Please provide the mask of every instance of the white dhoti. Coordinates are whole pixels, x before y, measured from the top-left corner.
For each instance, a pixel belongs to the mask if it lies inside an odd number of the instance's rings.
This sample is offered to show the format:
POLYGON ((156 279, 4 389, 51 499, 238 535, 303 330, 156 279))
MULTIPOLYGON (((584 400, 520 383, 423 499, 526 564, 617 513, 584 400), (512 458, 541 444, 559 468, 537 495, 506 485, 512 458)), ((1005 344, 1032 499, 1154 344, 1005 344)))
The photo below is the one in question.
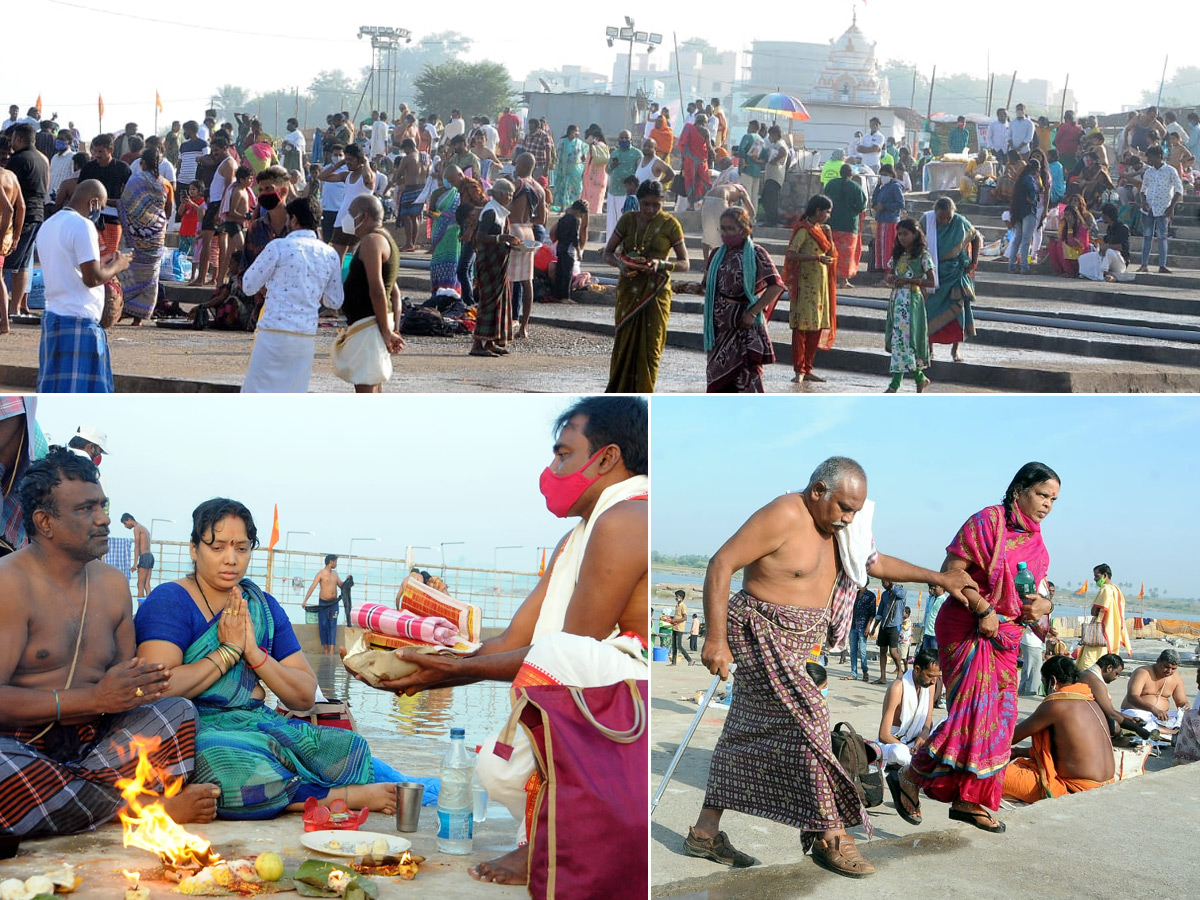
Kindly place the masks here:
POLYGON ((623 194, 618 195, 610 192, 607 194, 606 211, 606 228, 604 237, 604 241, 607 242, 614 232, 618 220, 622 214, 622 210, 627 196, 623 194))
POLYGON ((1158 728, 1178 729, 1182 723, 1185 709, 1176 709, 1168 716, 1160 719, 1148 711, 1139 709, 1121 709, 1122 714, 1140 720, 1147 728, 1152 730, 1158 728))
POLYGON ((1134 280, 1134 273, 1126 271, 1127 265, 1124 259, 1118 251, 1109 248, 1102 254, 1097 251, 1090 251, 1080 256, 1078 260, 1080 277, 1094 281, 1103 281, 1105 274, 1111 274, 1115 280, 1122 282, 1130 282, 1134 280))
POLYGON ((907 744, 901 743, 879 743, 882 750, 882 760, 884 767, 894 765, 901 767, 905 767, 911 762, 912 754, 911 748, 907 744))
POLYGON ((315 347, 315 336, 267 328, 260 328, 256 331, 250 359, 241 389, 242 393, 268 392, 275 393, 306 393, 311 379, 315 347))
MULTIPOLYGON (((627 680, 647 680, 648 669, 639 640, 626 636, 614 637, 602 642, 589 637, 559 632, 540 639, 531 647, 515 684, 558 684, 585 688, 605 686, 627 680)), ((533 751, 527 732, 521 727, 513 736, 511 754, 508 760, 496 755, 494 749, 499 733, 483 743, 476 764, 476 773, 490 798, 506 806, 517 825, 516 841, 519 846, 526 843, 525 819, 527 800, 526 785, 535 770, 533 751)))
MULTIPOLYGON (((337 336, 331 350, 331 357, 335 372, 340 379, 354 385, 379 385, 389 381, 393 371, 391 357, 373 315, 355 322, 337 336)), ((394 327, 389 314, 388 328, 394 327)))

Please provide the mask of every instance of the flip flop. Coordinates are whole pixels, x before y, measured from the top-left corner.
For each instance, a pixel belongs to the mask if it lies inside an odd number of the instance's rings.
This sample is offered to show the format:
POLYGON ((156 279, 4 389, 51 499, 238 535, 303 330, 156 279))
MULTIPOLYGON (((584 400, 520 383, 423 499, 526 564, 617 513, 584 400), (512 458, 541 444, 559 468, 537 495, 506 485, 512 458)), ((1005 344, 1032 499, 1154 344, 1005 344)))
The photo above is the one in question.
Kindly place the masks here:
POLYGON ((903 790, 898 772, 892 771, 887 774, 885 779, 889 789, 898 814, 907 822, 914 825, 921 825, 922 821, 919 804, 913 804, 911 799, 903 790), (912 814, 906 810, 903 802, 907 798, 909 803, 917 807, 916 812, 912 814))
POLYGON ((990 814, 984 811, 968 811, 951 808, 949 812, 949 819, 966 822, 981 830, 991 833, 1003 833, 1007 830, 1005 823, 994 819, 990 814), (994 821, 995 825, 989 824, 994 821))

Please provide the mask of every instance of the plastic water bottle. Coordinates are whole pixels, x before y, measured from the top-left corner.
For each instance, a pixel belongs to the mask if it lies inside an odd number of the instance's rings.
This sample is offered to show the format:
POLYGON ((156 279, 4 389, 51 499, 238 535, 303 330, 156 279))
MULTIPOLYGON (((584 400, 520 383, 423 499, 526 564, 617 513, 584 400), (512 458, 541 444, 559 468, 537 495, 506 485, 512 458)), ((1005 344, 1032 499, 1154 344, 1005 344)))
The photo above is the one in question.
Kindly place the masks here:
MULTIPOLYGON (((473 823, 483 823, 487 817, 487 807, 489 800, 488 794, 481 782, 476 768, 473 774, 472 781, 473 805, 473 823)), ((477 746, 475 750, 477 763, 478 755, 481 751, 481 746, 477 746)))
POLYGON ((1036 594, 1036 585, 1033 576, 1029 571, 1025 562, 1019 562, 1017 572, 1014 578, 1014 583, 1017 591, 1023 600, 1027 597, 1032 596, 1036 594))
POLYGON ((465 746, 465 731, 461 728, 451 728, 451 746, 443 760, 441 768, 441 787, 438 798, 437 809, 439 824, 436 845, 439 852, 462 855, 472 851, 473 823, 473 789, 474 764, 465 746))

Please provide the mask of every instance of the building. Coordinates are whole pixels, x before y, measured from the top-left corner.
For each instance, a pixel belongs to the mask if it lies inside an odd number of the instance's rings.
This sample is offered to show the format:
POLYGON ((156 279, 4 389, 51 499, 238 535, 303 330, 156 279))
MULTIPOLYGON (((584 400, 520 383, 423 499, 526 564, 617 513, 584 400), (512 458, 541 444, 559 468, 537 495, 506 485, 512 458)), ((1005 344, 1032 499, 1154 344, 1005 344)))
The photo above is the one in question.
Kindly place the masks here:
POLYGON ((805 99, 829 103, 886 106, 890 103, 890 91, 887 79, 879 76, 875 56, 875 43, 869 41, 858 26, 855 10, 851 26, 835 41, 831 42, 826 63, 819 75, 816 83, 805 99))

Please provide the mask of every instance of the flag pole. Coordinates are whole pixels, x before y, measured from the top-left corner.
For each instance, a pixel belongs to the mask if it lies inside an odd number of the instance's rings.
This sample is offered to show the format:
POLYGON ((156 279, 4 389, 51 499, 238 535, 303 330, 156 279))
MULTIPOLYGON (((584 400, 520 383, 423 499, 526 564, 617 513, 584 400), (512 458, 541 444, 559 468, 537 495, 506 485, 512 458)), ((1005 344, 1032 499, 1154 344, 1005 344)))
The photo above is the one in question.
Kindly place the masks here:
POLYGON ((1165 85, 1165 76, 1167 68, 1168 56, 1164 56, 1164 61, 1161 79, 1160 80, 1160 86, 1157 97, 1156 105, 1161 105, 1162 101, 1162 97, 1165 85))
POLYGON ((1067 97, 1067 93, 1069 85, 1070 73, 1068 72, 1065 79, 1060 110, 1059 122, 1061 123, 1065 114, 1065 108, 1067 97))
POLYGON ((1017 75, 1017 71, 1015 69, 1010 84, 1010 88, 1007 97, 1005 109, 1008 110, 1011 105, 1012 97, 1015 85, 1017 75))

